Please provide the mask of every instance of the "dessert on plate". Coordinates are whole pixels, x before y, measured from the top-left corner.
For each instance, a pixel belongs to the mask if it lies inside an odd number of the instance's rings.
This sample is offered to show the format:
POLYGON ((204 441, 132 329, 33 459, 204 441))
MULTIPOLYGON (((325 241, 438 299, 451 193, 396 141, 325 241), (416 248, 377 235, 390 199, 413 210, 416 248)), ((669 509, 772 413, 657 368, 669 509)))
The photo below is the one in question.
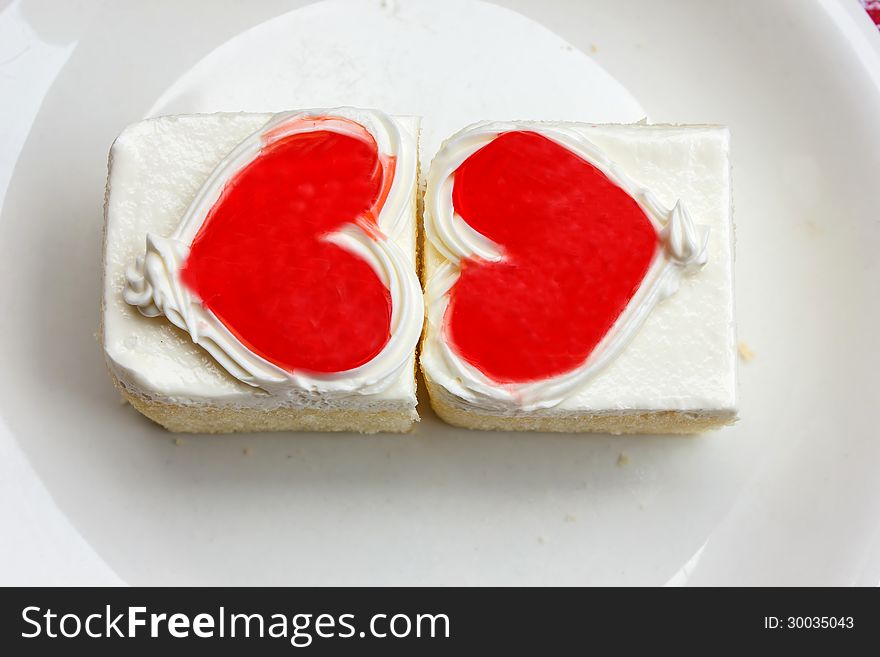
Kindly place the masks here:
POLYGON ((600 125, 554 122, 482 122, 463 129, 445 142, 428 171, 425 201, 424 285, 427 320, 420 359, 432 406, 439 416, 451 424, 476 429, 633 433, 694 433, 732 423, 737 417, 736 350, 733 299, 733 234, 728 130, 710 125, 600 125))
POLYGON ((404 432, 416 421, 415 351, 423 323, 423 299, 416 271, 416 202, 419 120, 411 117, 392 117, 375 110, 336 108, 269 114, 229 113, 159 117, 128 126, 111 146, 106 196, 102 333, 107 364, 114 382, 134 408, 172 431, 199 432, 282 430, 404 432))

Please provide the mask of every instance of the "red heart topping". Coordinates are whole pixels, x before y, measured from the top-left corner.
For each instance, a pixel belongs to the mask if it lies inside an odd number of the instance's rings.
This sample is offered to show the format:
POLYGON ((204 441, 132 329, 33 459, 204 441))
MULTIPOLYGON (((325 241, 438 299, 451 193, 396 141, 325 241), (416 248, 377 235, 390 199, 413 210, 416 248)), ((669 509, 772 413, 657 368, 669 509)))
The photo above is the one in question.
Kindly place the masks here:
POLYGON ((461 275, 452 289, 445 317, 447 339, 460 356, 493 380, 502 384, 536 381, 569 372, 584 363, 627 306, 646 274, 658 248, 658 232, 636 201, 589 162, 558 143, 533 131, 505 132, 467 158, 455 172, 453 192, 454 210, 474 229, 498 245, 504 255, 500 263, 473 259, 461 261, 461 275))
POLYGON ((390 339, 391 297, 388 289, 367 261, 325 239, 327 235, 355 222, 372 235, 379 233, 375 221, 393 179, 394 160, 380 155, 373 136, 358 126, 364 137, 324 130, 297 133, 266 143, 259 155, 228 182, 192 242, 189 255, 180 273, 184 285, 252 352, 288 371, 337 372, 355 368, 373 359, 390 339))

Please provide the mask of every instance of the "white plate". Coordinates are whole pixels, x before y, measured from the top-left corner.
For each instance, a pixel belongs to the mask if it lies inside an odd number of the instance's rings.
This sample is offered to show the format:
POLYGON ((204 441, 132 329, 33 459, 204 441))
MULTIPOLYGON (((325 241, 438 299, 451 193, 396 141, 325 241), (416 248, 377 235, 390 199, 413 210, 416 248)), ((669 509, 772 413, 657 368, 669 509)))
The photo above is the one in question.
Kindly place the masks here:
POLYGON ((458 34, 433 21, 417 39, 408 20, 427 5, 377 1, 368 5, 379 23, 401 21, 414 44, 407 53, 426 73, 398 85, 399 70, 387 70, 381 83, 371 62, 344 60, 355 44, 337 44, 342 63, 328 59, 326 75, 347 74, 338 102, 371 104, 435 117, 429 140, 480 112, 540 115, 543 107, 589 120, 632 120, 644 109, 653 121, 726 123, 732 128, 737 232, 737 297, 740 334, 757 356, 741 367, 742 420, 736 427, 699 438, 481 434, 450 429, 421 408, 424 419, 414 436, 276 435, 173 439, 117 402, 93 334, 97 325, 101 210, 106 149, 123 124, 159 110, 274 109, 273 103, 322 104, 332 92, 290 59, 300 16, 284 16, 297 2, 52 3, 27 0, 0 4, 0 190, 7 186, 0 221, 0 346, 0 583, 265 584, 877 584, 880 579, 880 443, 872 420, 878 406, 880 246, 875 187, 880 161, 880 51, 876 32, 853 0, 755 2, 504 2, 560 34, 575 50, 536 25, 487 6, 461 10, 483 18, 458 34), (449 69, 428 44, 453 38, 456 62, 471 52, 499 56, 499 85, 468 87, 493 72, 489 60, 449 69), (530 52, 553 67, 528 68, 530 52), (509 25, 502 38, 491 25, 509 25))

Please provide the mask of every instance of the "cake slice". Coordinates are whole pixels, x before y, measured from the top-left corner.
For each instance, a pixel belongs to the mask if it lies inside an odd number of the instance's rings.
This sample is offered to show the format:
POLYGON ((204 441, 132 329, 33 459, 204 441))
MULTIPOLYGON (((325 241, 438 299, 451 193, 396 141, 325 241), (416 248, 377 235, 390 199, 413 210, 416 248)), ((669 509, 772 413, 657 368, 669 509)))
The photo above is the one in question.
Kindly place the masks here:
POLYGON ((134 408, 173 432, 213 432, 289 430, 379 432, 405 432, 416 422, 415 352, 423 321, 422 295, 416 272, 416 202, 419 120, 411 117, 391 117, 375 110, 338 108, 269 114, 230 113, 159 117, 127 127, 111 147, 106 197, 102 331, 107 364, 114 382, 134 408))
POLYGON ((719 126, 636 125, 596 125, 576 123, 486 122, 468 127, 446 141, 430 166, 425 199, 424 281, 427 322, 420 359, 433 409, 446 423, 474 429, 630 433, 694 433, 732 423, 737 417, 736 349, 733 294, 733 235, 728 130, 719 126))

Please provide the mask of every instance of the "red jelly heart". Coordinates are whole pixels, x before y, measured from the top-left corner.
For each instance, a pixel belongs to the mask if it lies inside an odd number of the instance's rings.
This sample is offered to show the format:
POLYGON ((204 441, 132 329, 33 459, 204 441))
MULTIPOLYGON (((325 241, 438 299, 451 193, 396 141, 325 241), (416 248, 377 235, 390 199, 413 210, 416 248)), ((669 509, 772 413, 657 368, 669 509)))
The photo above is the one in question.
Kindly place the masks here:
POLYGON ((250 350, 287 371, 338 372, 358 367, 375 357, 390 339, 391 299, 389 290, 366 261, 324 238, 347 224, 357 223, 374 235, 378 232, 375 221, 393 176, 393 161, 380 156, 374 139, 364 130, 365 137, 324 130, 292 134, 266 144, 257 158, 236 174, 227 184, 193 240, 189 255, 181 271, 181 280, 220 321, 250 350))
POLYGON ((460 356, 497 383, 516 383, 540 380, 566 373, 583 364, 628 304, 647 272, 658 247, 658 235, 653 225, 636 201, 592 164, 560 144, 534 132, 514 131, 502 134, 470 156, 454 173, 453 207, 470 226, 499 246, 504 256, 500 263, 471 259, 461 262, 461 275, 453 287, 445 317, 447 338, 460 356))

